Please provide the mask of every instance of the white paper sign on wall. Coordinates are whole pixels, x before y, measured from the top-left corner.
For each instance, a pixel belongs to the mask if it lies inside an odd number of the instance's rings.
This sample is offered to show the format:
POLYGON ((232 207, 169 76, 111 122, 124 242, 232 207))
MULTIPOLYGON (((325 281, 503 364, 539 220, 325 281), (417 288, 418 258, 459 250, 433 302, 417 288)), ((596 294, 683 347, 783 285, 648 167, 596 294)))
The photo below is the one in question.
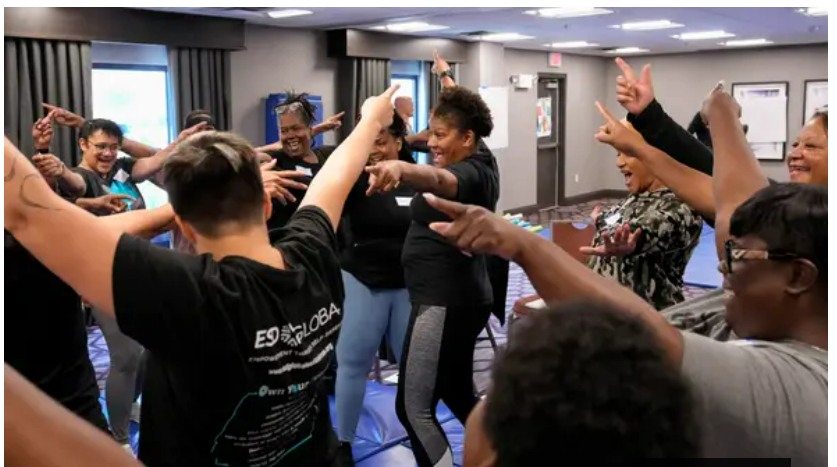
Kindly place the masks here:
POLYGON ((482 86, 479 90, 480 95, 490 109, 494 125, 492 133, 490 137, 484 139, 487 146, 491 149, 500 149, 508 147, 508 131, 509 125, 508 112, 509 90, 508 86, 482 86))

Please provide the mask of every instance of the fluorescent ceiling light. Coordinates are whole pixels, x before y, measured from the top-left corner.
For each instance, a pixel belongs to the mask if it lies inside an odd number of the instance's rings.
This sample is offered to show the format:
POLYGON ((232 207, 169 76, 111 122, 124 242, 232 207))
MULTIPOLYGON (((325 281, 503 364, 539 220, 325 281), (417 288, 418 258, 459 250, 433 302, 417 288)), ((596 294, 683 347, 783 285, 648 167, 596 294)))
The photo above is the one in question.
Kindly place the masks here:
POLYGON ((813 17, 828 16, 828 7, 809 7, 807 8, 799 9, 796 11, 804 15, 813 17))
POLYGON ((652 20, 650 21, 632 22, 611 26, 614 28, 630 31, 643 31, 677 28, 683 27, 683 24, 673 22, 669 20, 652 20))
POLYGON ((276 10, 267 12, 267 15, 275 19, 294 17, 299 16, 303 16, 313 14, 313 12, 308 10, 288 9, 286 10, 276 10))
POLYGON ((672 38, 679 39, 683 41, 717 39, 729 37, 734 37, 736 34, 728 33, 722 30, 716 30, 712 31, 706 31, 683 33, 683 34, 671 36, 672 38))
POLYGON ((644 49, 637 47, 624 47, 622 48, 613 49, 607 51, 607 53, 614 54, 625 54, 642 53, 649 52, 649 49, 644 49))
POLYGON ((773 44, 773 41, 762 38, 758 39, 734 40, 723 42, 719 44, 729 47, 744 47, 751 46, 766 45, 773 44))
POLYGON ((533 15, 549 18, 568 18, 604 15, 613 13, 613 11, 601 8, 591 7, 563 7, 559 8, 543 8, 535 10, 529 10, 524 12, 524 14, 533 15))
POLYGON ((557 42, 549 44, 545 44, 546 48, 547 47, 562 49, 571 49, 578 48, 595 47, 599 45, 594 43, 589 43, 585 41, 571 41, 567 42, 557 42))
POLYGON ((527 36, 516 33, 493 33, 484 35, 477 37, 481 40, 500 42, 512 41, 533 39, 533 36, 527 36))
POLYGON ((389 31, 394 32, 420 32, 437 30, 448 29, 449 26, 435 25, 424 22, 403 22, 399 23, 394 23, 373 27, 372 29, 389 31))

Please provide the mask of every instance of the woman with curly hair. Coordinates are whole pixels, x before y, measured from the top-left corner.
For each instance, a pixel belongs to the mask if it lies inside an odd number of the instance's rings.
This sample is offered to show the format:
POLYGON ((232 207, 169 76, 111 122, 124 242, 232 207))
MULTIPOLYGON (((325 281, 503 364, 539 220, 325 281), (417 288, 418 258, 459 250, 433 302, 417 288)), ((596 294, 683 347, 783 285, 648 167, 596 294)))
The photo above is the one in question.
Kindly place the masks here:
MULTIPOLYGON (((443 431, 435 416, 435 408, 441 398, 463 424, 477 402, 472 379, 473 355, 477 337, 485 325, 492 309, 492 291, 484 256, 464 254, 428 227, 431 223, 450 220, 428 204, 423 196, 415 196, 410 205, 412 221, 404 246, 402 257, 406 283, 412 305, 410 322, 401 359, 396 407, 399 418, 407 430, 419 466, 452 466, 452 454, 443 431)), ((428 147, 432 150, 434 166, 410 164, 399 161, 384 161, 367 168, 370 177, 368 194, 391 191, 403 183, 412 186, 418 193, 431 193, 439 197, 477 205, 494 211, 499 195, 499 174, 495 158, 481 139, 490 136, 493 126, 490 110, 478 94, 455 85, 448 64, 436 55, 436 67, 445 88, 440 94, 430 120, 428 147)))

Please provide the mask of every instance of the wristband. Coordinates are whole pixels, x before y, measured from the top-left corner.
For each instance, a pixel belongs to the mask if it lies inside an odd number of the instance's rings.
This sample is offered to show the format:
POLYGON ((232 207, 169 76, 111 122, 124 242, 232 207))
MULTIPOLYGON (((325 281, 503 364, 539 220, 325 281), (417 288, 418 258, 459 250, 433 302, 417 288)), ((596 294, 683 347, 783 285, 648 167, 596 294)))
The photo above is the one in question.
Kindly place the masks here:
POLYGON ((449 77, 450 79, 455 81, 454 76, 451 70, 449 69, 447 70, 445 70, 439 73, 440 80, 446 77, 449 77))

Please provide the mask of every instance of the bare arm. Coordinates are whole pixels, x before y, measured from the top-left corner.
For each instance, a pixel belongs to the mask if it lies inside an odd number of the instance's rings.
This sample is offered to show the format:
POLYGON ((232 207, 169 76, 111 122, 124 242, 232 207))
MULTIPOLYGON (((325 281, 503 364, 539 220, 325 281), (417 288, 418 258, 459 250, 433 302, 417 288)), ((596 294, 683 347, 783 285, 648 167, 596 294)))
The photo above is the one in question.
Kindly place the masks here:
POLYGON ((126 138, 124 138, 122 143, 121 150, 135 159, 144 159, 153 157, 160 152, 160 149, 154 148, 148 145, 126 138))
POLYGON ((452 218, 452 222, 430 224, 431 228, 445 237, 463 251, 495 255, 515 261, 523 268, 539 295, 547 302, 562 300, 591 300, 605 303, 634 316, 647 324, 658 336, 663 347, 673 361, 680 365, 683 355, 683 337, 679 331, 667 323, 657 311, 628 289, 606 278, 599 276, 553 243, 533 233, 513 225, 506 220, 481 207, 470 206, 425 195, 429 204, 452 218))
POLYGON ((66 168, 58 181, 60 188, 65 192, 73 197, 83 196, 86 191, 86 182, 82 176, 66 168))
POLYGON ((53 467, 132 467, 141 465, 105 434, 73 414, 36 388, 7 364, 4 370, 4 389, 5 411, 4 416, 5 444, 5 464, 11 467, 24 466, 53 467))
POLYGON ((708 115, 710 131, 715 153, 713 173, 716 222, 715 228, 717 248, 720 256, 723 251, 723 245, 729 236, 729 221, 736 208, 769 184, 752 152, 739 119, 741 109, 731 96, 724 91, 720 84, 710 97, 708 115))
POLYGON ((361 120, 349 137, 339 145, 320 170, 309 186, 300 206, 314 205, 323 210, 329 218, 335 230, 339 224, 345 202, 347 197, 367 162, 370 149, 379 131, 391 123, 393 116, 391 99, 398 86, 393 86, 381 95, 367 100, 363 107, 361 120))
POLYGON ((447 199, 455 199, 458 192, 458 180, 450 171, 423 164, 409 164, 404 162, 398 161, 402 168, 402 181, 414 187, 418 192, 428 192, 447 199))
MULTIPOLYGON (((33 166, 6 138, 4 144, 4 228, 9 231, 43 264, 94 305, 110 315, 114 314, 112 279, 115 251, 121 232, 111 225, 61 198, 51 190, 33 166)), ((131 216, 125 223, 135 227, 140 223, 131 216)), ((161 222, 165 208, 161 212, 151 211, 145 214, 156 217, 159 213, 161 222)))
POLYGON ((278 151, 282 150, 282 145, 281 141, 277 141, 277 142, 259 147, 255 149, 258 152, 274 151, 278 151))
POLYGON ((422 142, 426 142, 429 138, 429 131, 430 130, 426 129, 414 135, 407 135, 404 139, 409 143, 422 142))
POLYGON ((665 153, 653 146, 645 143, 635 154, 653 174, 657 178, 673 191, 678 198, 694 209, 703 217, 709 219, 715 219, 715 210, 712 177, 678 162, 665 153))
MULTIPOLYGON (((145 157, 137 160, 132 169, 131 178, 138 183, 150 179, 158 174, 162 169, 163 165, 168 157, 174 150, 178 144, 194 134, 203 130, 206 126, 208 122, 201 122, 193 126, 182 131, 178 136, 176 140, 163 149, 158 151, 149 157, 145 157)), ((150 147, 133 142, 131 143, 150 149, 150 147)))
POLYGON ((104 225, 113 230, 123 233, 150 239, 155 237, 175 227, 174 220, 174 213, 170 204, 165 205, 151 210, 139 210, 103 217, 99 219, 104 225))

